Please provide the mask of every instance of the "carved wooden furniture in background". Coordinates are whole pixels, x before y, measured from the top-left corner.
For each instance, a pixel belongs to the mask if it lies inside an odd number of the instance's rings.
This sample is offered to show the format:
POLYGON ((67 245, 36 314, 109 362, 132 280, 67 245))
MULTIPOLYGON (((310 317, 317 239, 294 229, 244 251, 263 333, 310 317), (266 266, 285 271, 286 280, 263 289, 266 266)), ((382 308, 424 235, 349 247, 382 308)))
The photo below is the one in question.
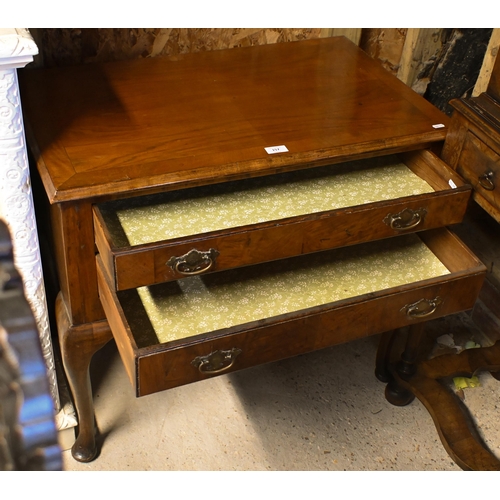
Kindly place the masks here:
POLYGON ((0 470, 5 471, 62 470, 62 460, 54 418, 55 414, 47 374, 47 369, 42 352, 37 326, 29 304, 25 297, 22 280, 14 265, 11 238, 5 221, 0 220, 0 470))
POLYGON ((500 223, 500 58, 497 58, 487 90, 478 96, 467 99, 456 99, 450 103, 454 109, 450 130, 443 151, 443 159, 466 179, 471 183, 474 189, 473 198, 480 206, 500 223))
POLYGON ((79 416, 79 434, 72 453, 77 460, 88 461, 96 457, 94 418, 88 367, 93 354, 113 336, 138 396, 393 329, 471 308, 481 288, 486 268, 444 226, 462 221, 471 190, 437 155, 447 132, 448 118, 390 74, 344 37, 182 55, 175 60, 151 59, 42 70, 25 70, 21 79, 28 137, 49 206, 61 290, 56 303, 60 346, 79 416), (354 271, 341 279, 359 278, 331 293, 337 279, 323 279, 336 268, 347 269, 345 258, 353 259, 354 271), (141 210, 147 221, 160 212, 145 240, 132 238, 141 210), (155 311, 177 301, 181 309, 158 316, 155 311), (328 196, 344 204, 324 206, 328 196), (172 319, 181 333, 176 338, 168 337, 174 329, 172 319), (261 301, 248 306, 259 292, 261 301))

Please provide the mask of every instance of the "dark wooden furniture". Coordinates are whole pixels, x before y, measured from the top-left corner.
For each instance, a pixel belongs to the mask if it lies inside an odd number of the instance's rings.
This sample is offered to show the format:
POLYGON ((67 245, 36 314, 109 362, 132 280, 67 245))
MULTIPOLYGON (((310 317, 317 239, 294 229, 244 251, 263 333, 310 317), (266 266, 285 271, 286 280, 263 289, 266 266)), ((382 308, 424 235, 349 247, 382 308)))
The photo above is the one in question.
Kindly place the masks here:
POLYGON ((61 290, 56 303, 58 331, 64 364, 79 415, 79 433, 72 454, 79 461, 95 459, 94 418, 88 370, 92 355, 113 336, 138 396, 408 325, 413 329, 426 320, 471 308, 481 287, 486 269, 444 225, 461 222, 470 194, 470 187, 437 156, 447 132, 448 118, 384 70, 348 40, 341 37, 184 55, 177 60, 159 58, 45 70, 25 70, 20 81, 28 140, 50 205, 53 240, 61 290), (151 223, 153 238, 133 239, 136 212, 151 223), (343 191, 339 187, 351 174, 363 177, 365 195, 351 199, 358 190, 357 180, 343 191), (347 200, 339 206, 322 204, 329 194, 339 199, 347 192, 347 200), (350 260, 355 269, 341 278, 325 279, 340 268, 345 271, 350 260), (321 203, 311 207, 313 180, 321 203), (237 211, 238 219, 226 228, 224 213, 232 216, 237 211), (171 225, 186 230, 170 234, 171 225))
POLYGON ((444 147, 442 157, 451 166, 474 187, 473 199, 488 213, 500 223, 500 60, 498 57, 486 92, 474 98, 455 99, 450 103, 454 109, 449 132, 444 147))
MULTIPOLYGON (((498 330, 499 318, 500 282, 497 269, 491 261, 492 256, 498 255, 498 249, 484 248, 489 245, 496 245, 498 241, 498 231, 489 216, 500 223, 500 59, 497 58, 487 90, 477 97, 454 99, 450 103, 454 110, 442 152, 441 158, 473 187, 472 199, 485 211, 477 210, 476 206, 469 207, 469 225, 459 229, 464 235, 473 228, 469 238, 474 238, 474 234, 482 234, 477 243, 472 240, 473 246, 489 265, 487 277, 480 296, 481 311, 476 316, 477 320, 494 334, 493 330, 498 330), (478 232, 475 225, 483 231, 491 231, 496 234, 487 235, 478 232)), ((405 404, 415 396, 426 406, 435 423, 443 445, 456 463, 466 470, 500 470, 500 461, 488 448, 481 437, 466 407, 450 388, 449 381, 456 376, 469 377, 481 371, 489 371, 495 378, 499 378, 500 362, 500 341, 494 345, 420 361, 412 365, 408 372, 397 358, 389 366, 388 372, 383 371, 388 367, 381 361, 381 378, 396 380, 396 391, 388 396, 396 404, 405 404)), ((385 354, 390 350, 391 338, 389 333, 384 335, 385 354)))
POLYGON ((34 317, 24 293, 22 280, 14 265, 11 236, 5 222, 0 219, 0 471, 50 471, 62 469, 62 456, 57 437, 53 401, 50 393, 46 367, 40 343, 39 335, 34 317))
MULTIPOLYGON (((430 359, 420 356, 416 349, 407 346, 401 358, 397 355, 398 351, 385 350, 378 354, 384 357, 380 364, 387 370, 379 379, 389 382, 386 391, 387 399, 395 405, 406 405, 416 397, 426 407, 434 422, 443 446, 454 461, 464 470, 481 471, 500 471, 500 460, 487 446, 467 408, 452 388, 452 377, 469 377, 486 369, 496 376, 500 368, 500 342, 492 346, 465 350, 461 352, 437 356, 430 359), (385 355, 392 356, 388 364, 385 355)), ((395 332, 385 332, 382 337, 381 345, 386 347, 391 345, 395 332)), ((423 332, 413 332, 412 340, 419 339, 423 332)))

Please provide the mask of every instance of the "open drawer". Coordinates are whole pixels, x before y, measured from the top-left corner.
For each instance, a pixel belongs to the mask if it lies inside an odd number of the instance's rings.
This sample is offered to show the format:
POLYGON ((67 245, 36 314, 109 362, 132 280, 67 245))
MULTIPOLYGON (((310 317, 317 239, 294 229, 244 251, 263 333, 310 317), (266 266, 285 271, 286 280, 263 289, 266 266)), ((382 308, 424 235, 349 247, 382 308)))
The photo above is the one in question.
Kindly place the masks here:
POLYGON ((390 237, 404 233, 436 228, 461 222, 470 196, 470 186, 465 184, 458 174, 429 151, 424 150, 396 156, 374 158, 221 184, 107 202, 94 206, 95 237, 103 268, 114 289, 122 290, 174 280, 186 276, 240 267, 390 237))
POLYGON ((186 278, 178 281, 116 292, 104 268, 102 259, 98 256, 98 282, 101 301, 127 371, 138 397, 236 370, 296 355, 472 308, 482 284, 486 269, 455 235, 445 228, 423 232, 248 267, 186 278))

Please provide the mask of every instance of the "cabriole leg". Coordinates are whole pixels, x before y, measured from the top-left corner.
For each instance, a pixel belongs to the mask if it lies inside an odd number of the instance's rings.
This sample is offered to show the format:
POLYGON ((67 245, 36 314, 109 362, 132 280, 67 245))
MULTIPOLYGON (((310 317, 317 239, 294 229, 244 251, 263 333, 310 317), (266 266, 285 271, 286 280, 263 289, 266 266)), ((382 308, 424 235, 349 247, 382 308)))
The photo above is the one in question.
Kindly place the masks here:
POLYGON ((56 301, 57 326, 62 357, 64 368, 73 397, 78 417, 78 436, 72 448, 72 455, 76 461, 89 462, 95 459, 98 453, 95 439, 96 435, 94 410, 89 370, 91 360, 93 355, 107 343, 112 337, 108 323, 105 321, 75 326, 70 325, 65 305, 60 294, 56 301))

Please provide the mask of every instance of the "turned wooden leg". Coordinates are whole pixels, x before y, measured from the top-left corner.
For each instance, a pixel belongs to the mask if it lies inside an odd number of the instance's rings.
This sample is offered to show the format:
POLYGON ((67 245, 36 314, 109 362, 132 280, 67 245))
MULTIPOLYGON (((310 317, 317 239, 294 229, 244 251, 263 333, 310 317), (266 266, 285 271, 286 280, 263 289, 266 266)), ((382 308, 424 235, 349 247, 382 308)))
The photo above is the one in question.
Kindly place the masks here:
POLYGON ((96 458, 97 454, 95 435, 95 419, 89 369, 92 356, 112 338, 108 323, 104 321, 73 327, 70 323, 65 305, 60 294, 56 301, 56 310, 57 326, 63 364, 74 401, 78 417, 78 436, 72 448, 72 455, 76 461, 89 462, 96 458))
MULTIPOLYGON (((417 365, 416 364, 423 338, 425 334, 425 323, 418 323, 410 326, 406 345, 400 359, 395 368, 398 376, 407 381, 415 373, 417 365)), ((391 378, 386 388, 385 394, 388 401, 392 404, 398 406, 404 406, 409 404, 416 398, 412 392, 401 386, 395 378, 391 378)))
POLYGON ((382 334, 379 343, 376 356, 376 362, 375 375, 380 382, 388 383, 391 379, 390 371, 389 369, 390 357, 395 336, 397 330, 391 330, 382 334))

